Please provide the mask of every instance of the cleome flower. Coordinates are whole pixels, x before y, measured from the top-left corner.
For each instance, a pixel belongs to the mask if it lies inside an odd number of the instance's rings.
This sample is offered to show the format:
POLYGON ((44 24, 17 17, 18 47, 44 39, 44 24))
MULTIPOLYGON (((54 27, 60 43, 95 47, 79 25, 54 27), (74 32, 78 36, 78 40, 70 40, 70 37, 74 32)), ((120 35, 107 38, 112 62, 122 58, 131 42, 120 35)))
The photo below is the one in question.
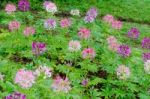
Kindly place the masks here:
POLYGON ((89 80, 86 79, 82 80, 81 84, 84 86, 87 86, 88 85, 88 81, 89 80))
POLYGON ((59 76, 56 76, 56 77, 53 82, 51 86, 51 87, 54 91, 59 92, 61 91, 67 93, 71 90, 70 82, 67 77, 64 79, 59 76))
POLYGON ((32 71, 23 69, 20 69, 16 74, 15 79, 15 83, 18 84, 23 88, 28 88, 32 87, 33 83, 35 83, 35 79, 36 79, 32 71))
POLYGON ((117 75, 118 78, 122 80, 124 80, 128 78, 129 78, 130 74, 130 69, 124 65, 120 65, 117 69, 116 71, 117 75))
POLYGON ((75 40, 71 40, 69 43, 69 48, 68 46, 69 51, 74 52, 75 52, 81 49, 81 45, 79 41, 75 40))
POLYGON ((79 32, 78 33, 79 38, 83 39, 87 39, 90 38, 90 30, 86 28, 80 28, 79 32))
POLYGON ((95 51, 93 50, 95 49, 89 48, 85 48, 82 52, 82 58, 85 59, 94 59, 96 55, 95 51))
POLYGON ((10 14, 16 11, 16 6, 13 4, 7 4, 5 8, 5 11, 8 13, 6 14, 10 14))
POLYGON ((24 11, 28 11, 30 8, 30 4, 28 0, 19 0, 18 5, 19 10, 24 11))
POLYGON ((115 21, 112 21, 112 28, 120 30, 122 27, 122 22, 117 20, 113 20, 115 21))
POLYGON ((150 38, 146 37, 142 40, 141 46, 142 44, 142 48, 146 49, 150 49, 150 38))
POLYGON ((19 92, 15 92, 5 97, 5 99, 26 99, 26 95, 23 94, 19 92))
POLYGON ((70 12, 71 15, 76 16, 80 16, 80 11, 77 9, 72 9, 70 12))
POLYGON ((23 30, 25 31, 23 32, 25 36, 33 35, 35 33, 35 29, 32 27, 27 27, 23 30))
POLYGON ((41 73, 45 74, 44 75, 44 79, 49 78, 52 76, 52 69, 46 66, 42 66, 38 67, 34 72, 35 77, 36 76, 40 76, 41 73))
POLYGON ((112 24, 113 20, 114 22, 114 17, 112 15, 108 14, 103 17, 103 21, 109 24, 112 24))
POLYGON ((48 1, 44 3, 44 5, 46 9, 46 11, 52 13, 53 15, 56 11, 57 13, 57 6, 55 5, 56 4, 48 1))
POLYGON ((128 32, 128 37, 135 39, 137 39, 138 38, 140 33, 138 29, 133 27, 134 28, 131 28, 128 32))
POLYGON ((20 22, 16 21, 12 21, 8 23, 10 24, 8 26, 10 31, 18 30, 20 27, 20 22))
POLYGON ((60 26, 63 28, 67 28, 67 27, 71 26, 71 23, 70 19, 64 18, 66 19, 62 19, 60 22, 60 26))
POLYGON ((150 74, 150 60, 147 60, 144 64, 144 69, 146 73, 150 74))
POLYGON ((89 9, 84 19, 85 23, 90 23, 94 21, 97 16, 97 9, 96 8, 92 8, 90 9, 89 9))
POLYGON ((128 57, 131 53, 131 49, 126 45, 120 45, 118 48, 118 52, 121 56, 126 57, 128 57))
POLYGON ((150 52, 148 53, 143 53, 143 55, 142 56, 144 61, 150 60, 150 52))
POLYGON ((57 25, 55 20, 53 19, 47 19, 46 21, 45 19, 44 26, 45 28, 49 30, 54 29, 56 28, 56 24, 57 25))
POLYGON ((45 43, 37 42, 32 42, 32 50, 33 54, 37 56, 45 52, 46 50, 46 44, 45 43))
POLYGON ((117 40, 114 36, 110 36, 107 38, 108 46, 108 47, 110 50, 117 51, 120 45, 117 40))

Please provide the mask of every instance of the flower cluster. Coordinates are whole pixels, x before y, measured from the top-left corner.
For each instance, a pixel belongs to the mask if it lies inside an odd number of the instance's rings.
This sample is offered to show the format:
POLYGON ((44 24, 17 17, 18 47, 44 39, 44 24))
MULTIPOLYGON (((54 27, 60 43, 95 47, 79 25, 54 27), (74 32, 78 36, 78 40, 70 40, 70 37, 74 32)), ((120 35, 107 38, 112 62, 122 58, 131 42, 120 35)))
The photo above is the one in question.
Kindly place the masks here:
POLYGON ((71 40, 69 43, 69 49, 68 47, 69 51, 74 52, 78 51, 79 49, 80 51, 81 46, 80 42, 76 40, 71 40))
POLYGON ((146 73, 150 74, 150 60, 147 60, 144 64, 144 69, 146 73))
POLYGON ((69 27, 71 24, 71 23, 70 19, 64 18, 66 19, 62 19, 60 22, 60 26, 63 28, 69 27))
POLYGON ((56 12, 57 12, 57 6, 55 5, 56 4, 48 1, 45 1, 44 3, 44 7, 45 7, 47 12, 49 12, 53 14, 56 12))
POLYGON ((142 48, 149 49, 150 49, 150 38, 146 37, 142 40, 142 48))
POLYGON ((86 28, 80 28, 79 32, 78 33, 79 38, 84 39, 88 39, 90 36, 90 30, 86 28))
POLYGON ((97 16, 97 9, 96 8, 93 8, 89 9, 84 19, 84 20, 86 23, 90 23, 94 21, 97 16))
POLYGON ((46 21, 45 19, 44 26, 45 28, 49 30, 51 29, 55 29, 57 24, 56 25, 56 21, 53 19, 47 19, 46 21))
POLYGON ((145 61, 150 60, 150 53, 143 53, 143 60, 145 61))
POLYGON ((118 53, 122 56, 124 57, 128 57, 131 53, 131 48, 130 50, 129 46, 125 45, 120 45, 118 49, 118 53))
POLYGON ((59 76, 57 76, 54 80, 54 81, 51 86, 51 88, 55 91, 59 92, 62 91, 66 93, 70 91, 71 89, 70 82, 66 76, 65 79, 64 79, 59 76))
POLYGON ((32 87, 33 83, 35 83, 35 77, 32 71, 28 70, 20 69, 16 74, 15 79, 15 83, 19 84, 22 88, 28 88, 32 87))
POLYGON ((26 95, 23 94, 19 92, 15 92, 5 97, 5 99, 26 99, 26 95))
POLYGON ((44 73, 44 78, 48 78, 52 76, 52 69, 46 66, 41 66, 35 70, 34 75, 39 76, 40 76, 41 73, 44 73))
POLYGON ((45 43, 37 42, 33 42, 32 45, 32 50, 33 54, 37 56, 45 52, 46 50, 46 44, 45 43))
POLYGON ((12 14, 11 13, 16 11, 16 6, 13 4, 7 4, 5 8, 5 10, 8 14, 12 14))
POLYGON ((19 10, 24 11, 28 11, 30 8, 30 4, 28 0, 19 0, 18 5, 19 10))
POLYGON ((85 59, 91 59, 95 58, 96 54, 94 50, 95 49, 89 48, 85 48, 82 52, 82 58, 85 59))
POLYGON ((80 11, 77 9, 72 9, 70 12, 71 15, 76 16, 80 16, 80 11))
POLYGON ((89 80, 86 79, 82 80, 81 84, 84 86, 87 86, 88 82, 88 81, 89 80))
POLYGON ((137 39, 138 38, 140 33, 138 29, 136 28, 131 28, 128 32, 128 37, 135 39, 137 39))
POLYGON ((124 65, 120 65, 117 69, 116 71, 117 73, 117 77, 122 80, 126 80, 125 79, 129 78, 130 74, 130 69, 124 65))
POLYGON ((111 24, 112 24, 113 20, 114 22, 114 17, 111 15, 108 14, 104 16, 103 19, 106 23, 111 24))
POLYGON ((20 26, 20 22, 16 21, 12 21, 8 24, 10 25, 8 26, 10 31, 18 30, 20 26))
POLYGON ((114 36, 109 36, 107 39, 108 45, 110 46, 108 46, 110 50, 117 51, 120 45, 119 44, 117 40, 114 36))
POLYGON ((25 36, 33 35, 35 33, 35 29, 32 27, 27 27, 23 30, 25 31, 23 32, 25 36))

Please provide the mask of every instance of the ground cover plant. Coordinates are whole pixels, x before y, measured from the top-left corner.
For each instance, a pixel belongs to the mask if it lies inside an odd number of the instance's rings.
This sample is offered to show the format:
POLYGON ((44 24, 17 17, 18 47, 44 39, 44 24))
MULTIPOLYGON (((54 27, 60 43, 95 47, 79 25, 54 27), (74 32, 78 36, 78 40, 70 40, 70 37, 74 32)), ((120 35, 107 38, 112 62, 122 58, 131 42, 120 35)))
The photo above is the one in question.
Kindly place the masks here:
POLYGON ((102 0, 98 1, 92 0, 87 3, 84 0, 80 2, 69 0, 71 1, 52 0, 54 1, 41 1, 37 2, 32 0, 31 1, 25 0, 19 0, 18 2, 14 1, 5 3, 0 11, 1 20, 0 18, 0 99, 11 99, 150 99, 150 75, 150 29, 149 24, 150 20, 149 11, 149 0, 139 1, 141 0, 128 0, 124 1, 118 0, 112 0, 108 1, 102 0), (142 5, 146 5, 141 9, 135 9, 142 5), (36 6, 32 6, 35 2, 36 2, 36 6), (108 4, 111 6, 107 8, 108 4))

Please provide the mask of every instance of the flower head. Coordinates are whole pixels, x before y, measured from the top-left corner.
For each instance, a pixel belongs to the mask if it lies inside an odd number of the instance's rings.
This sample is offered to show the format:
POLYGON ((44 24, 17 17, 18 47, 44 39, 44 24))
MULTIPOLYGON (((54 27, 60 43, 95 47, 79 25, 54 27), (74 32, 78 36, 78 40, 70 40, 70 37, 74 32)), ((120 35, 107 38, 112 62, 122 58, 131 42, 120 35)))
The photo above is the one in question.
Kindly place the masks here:
POLYGON ((84 19, 84 20, 86 23, 90 23, 94 21, 97 16, 97 9, 96 8, 93 8, 89 9, 84 19))
POLYGON ((77 9, 72 9, 70 12, 71 15, 76 16, 80 16, 80 11, 77 9))
POLYGON ((120 45, 118 49, 118 53, 122 56, 124 57, 128 57, 131 53, 131 49, 126 45, 120 45))
POLYGON ((89 48, 87 48, 83 50, 82 53, 82 58, 85 59, 91 59, 95 58, 96 54, 94 50, 95 49, 89 48))
POLYGON ((143 53, 143 60, 145 61, 150 60, 150 53, 143 53))
POLYGON ((144 64, 144 69, 146 73, 150 74, 150 60, 147 60, 144 64))
POLYGON ((53 19, 47 19, 46 21, 45 19, 44 26, 45 28, 49 30, 51 29, 55 29, 56 27, 56 21, 53 19))
POLYGON ((117 40, 114 36, 110 36, 107 38, 108 46, 108 47, 110 50, 117 51, 120 45, 117 40))
POLYGON ((30 8, 30 4, 28 0, 19 0, 18 5, 19 10, 24 11, 28 11, 30 8))
POLYGON ((89 80, 86 79, 82 80, 81 84, 84 86, 87 86, 88 82, 88 81, 89 80))
POLYGON ((39 76, 40 76, 41 73, 44 73, 44 78, 48 78, 52 76, 52 69, 46 66, 41 66, 35 70, 34 75, 39 76))
POLYGON ((33 35, 35 33, 35 29, 32 27, 27 27, 23 30, 25 31, 23 32, 25 36, 33 35))
POLYGON ((45 43, 37 42, 33 42, 32 45, 32 50, 33 54, 38 56, 39 55, 45 52, 46 50, 46 44, 45 43))
POLYGON ((84 39, 88 39, 90 36, 90 30, 86 28, 80 28, 79 32, 78 33, 79 38, 84 39))
POLYGON ((112 28, 120 30, 122 27, 122 22, 117 20, 113 20, 115 21, 112 21, 112 28))
POLYGON ((150 49, 150 38, 146 37, 142 40, 142 48, 149 49, 150 49))
POLYGON ((79 41, 71 40, 69 43, 69 49, 68 47, 69 51, 74 52, 80 50, 81 46, 81 45, 79 41))
POLYGON ((15 83, 19 84, 22 88, 28 88, 32 87, 33 83, 35 83, 35 76, 34 76, 32 71, 28 70, 20 69, 16 74, 15 79, 15 83))
POLYGON ((18 92, 15 92, 5 97, 5 99, 26 99, 26 95, 23 94, 18 92))
POLYGON ((10 25, 8 26, 10 31, 13 31, 19 29, 20 25, 20 22, 16 21, 12 21, 8 24, 10 25))
POLYGON ((137 39, 138 38, 140 33, 137 28, 131 28, 128 32, 128 37, 135 39, 137 39))
POLYGON ((113 16, 108 14, 109 15, 105 15, 103 18, 104 21, 109 24, 112 24, 113 20, 114 22, 114 17, 113 16))
POLYGON ((49 2, 45 2, 45 7, 47 12, 49 12, 53 14, 56 12, 57 12, 57 5, 56 7, 55 3, 49 2))
POLYGON ((69 19, 65 18, 66 19, 62 19, 60 22, 60 26, 63 28, 65 28, 71 26, 71 21, 69 19))
POLYGON ((113 36, 109 36, 107 39, 108 44, 115 43, 117 42, 117 39, 113 36))
POLYGON ((16 11, 16 6, 13 4, 7 4, 5 8, 5 10, 8 14, 12 14, 11 13, 16 11))
POLYGON ((118 78, 122 80, 124 80, 128 78, 129 78, 130 74, 130 69, 124 65, 120 65, 117 69, 116 71, 117 73, 118 78))
POLYGON ((51 86, 53 90, 58 92, 62 91, 66 93, 70 91, 71 89, 70 82, 67 77, 64 79, 59 76, 57 76, 54 80, 54 81, 51 86))

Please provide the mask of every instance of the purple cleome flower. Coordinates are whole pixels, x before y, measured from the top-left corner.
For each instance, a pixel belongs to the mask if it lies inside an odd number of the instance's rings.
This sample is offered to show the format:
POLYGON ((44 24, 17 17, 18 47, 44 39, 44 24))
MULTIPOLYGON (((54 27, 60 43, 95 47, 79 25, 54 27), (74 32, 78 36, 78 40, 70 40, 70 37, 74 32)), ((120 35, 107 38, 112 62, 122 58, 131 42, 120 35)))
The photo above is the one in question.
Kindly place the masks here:
POLYGON ((135 39, 137 39, 138 38, 140 33, 138 29, 136 28, 131 28, 128 32, 128 37, 135 39))
POLYGON ((85 79, 80 83, 84 86, 86 86, 88 84, 88 80, 86 79, 85 79))
POLYGON ((148 53, 143 53, 143 55, 142 56, 144 61, 150 60, 150 52, 148 53))
POLYGON ((126 45, 120 45, 118 49, 118 52, 121 56, 126 57, 130 55, 131 53, 131 49, 126 45))
POLYGON ((32 50, 33 54, 38 56, 39 55, 45 52, 46 50, 46 44, 45 43, 37 42, 33 42, 32 45, 32 50))
POLYGON ((28 11, 30 8, 30 4, 28 0, 19 0, 18 5, 19 10, 24 11, 28 11))
POLYGON ((146 37, 142 40, 142 48, 149 49, 150 49, 150 38, 146 37))
POLYGON ((15 92, 5 97, 5 99, 26 99, 26 95, 23 94, 18 92, 15 92))
POLYGON ((56 21, 53 19, 47 19, 46 21, 45 19, 44 26, 45 28, 49 30, 52 29, 56 28, 56 21))
POLYGON ((89 10, 88 11, 84 19, 84 20, 86 23, 90 23, 94 21, 97 15, 97 9, 96 8, 92 8, 89 10))

